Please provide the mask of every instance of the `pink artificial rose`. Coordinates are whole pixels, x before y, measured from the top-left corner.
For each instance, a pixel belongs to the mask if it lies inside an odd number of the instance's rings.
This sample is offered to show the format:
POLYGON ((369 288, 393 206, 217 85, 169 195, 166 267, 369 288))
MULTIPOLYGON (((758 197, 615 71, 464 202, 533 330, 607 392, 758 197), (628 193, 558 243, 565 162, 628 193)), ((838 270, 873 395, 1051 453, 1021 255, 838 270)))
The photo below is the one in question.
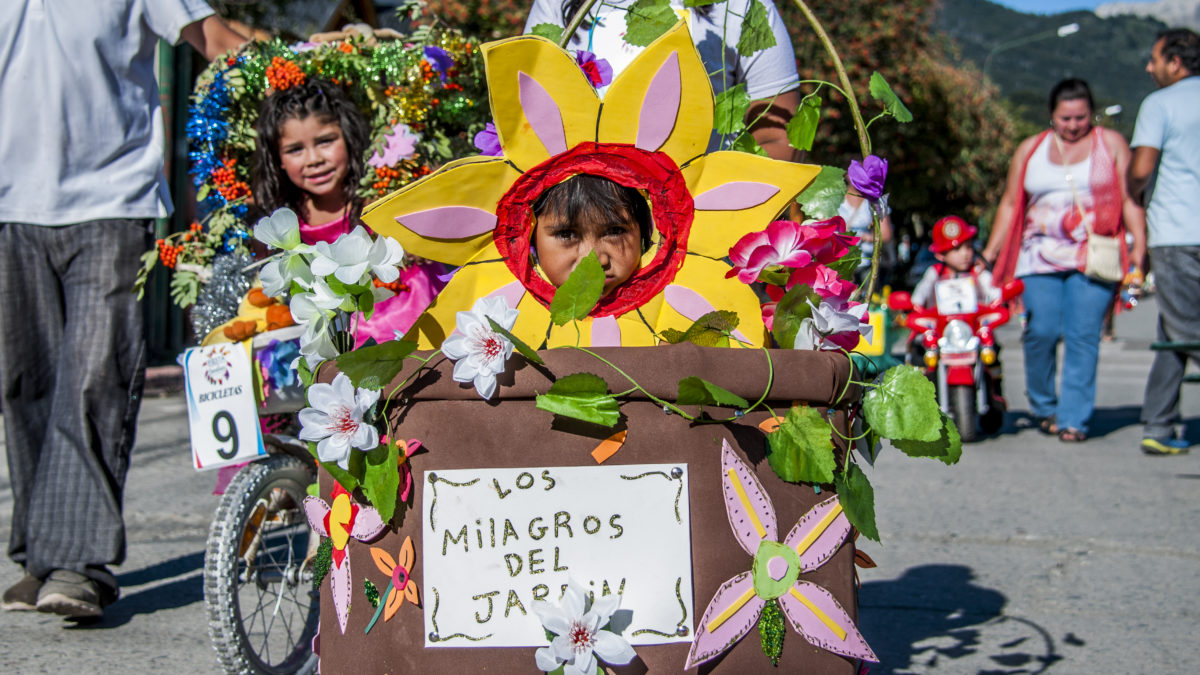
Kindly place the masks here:
POLYGON ((829 300, 846 301, 857 287, 853 282, 842 279, 833 269, 821 264, 815 264, 795 269, 789 277, 785 288, 789 289, 800 284, 808 285, 815 292, 823 298, 829 300))
POLYGON ((859 237, 847 234, 847 228, 844 219, 840 216, 835 216, 827 220, 803 225, 805 246, 816 262, 825 265, 833 262, 843 257, 849 252, 849 247, 860 242, 859 237))
POLYGON ((748 234, 741 238, 728 252, 734 267, 726 276, 728 278, 736 275, 741 282, 749 284, 755 282, 763 270, 769 266, 778 265, 795 268, 804 266, 812 262, 813 256, 805 247, 804 227, 792 221, 774 221, 763 231, 748 234))

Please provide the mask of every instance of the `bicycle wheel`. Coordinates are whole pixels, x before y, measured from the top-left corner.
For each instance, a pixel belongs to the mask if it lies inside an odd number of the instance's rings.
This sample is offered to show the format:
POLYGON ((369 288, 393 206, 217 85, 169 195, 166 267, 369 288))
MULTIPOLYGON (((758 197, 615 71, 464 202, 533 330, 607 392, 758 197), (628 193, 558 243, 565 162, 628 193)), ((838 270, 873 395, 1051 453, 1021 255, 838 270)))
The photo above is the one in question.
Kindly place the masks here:
POLYGON ((311 653, 311 641, 318 629, 320 597, 312 589, 311 553, 318 537, 310 531, 301 503, 314 476, 299 459, 285 455, 274 455, 246 466, 233 478, 217 507, 207 542, 204 573, 204 593, 210 636, 221 666, 229 673, 280 674, 315 672, 317 657, 311 653))

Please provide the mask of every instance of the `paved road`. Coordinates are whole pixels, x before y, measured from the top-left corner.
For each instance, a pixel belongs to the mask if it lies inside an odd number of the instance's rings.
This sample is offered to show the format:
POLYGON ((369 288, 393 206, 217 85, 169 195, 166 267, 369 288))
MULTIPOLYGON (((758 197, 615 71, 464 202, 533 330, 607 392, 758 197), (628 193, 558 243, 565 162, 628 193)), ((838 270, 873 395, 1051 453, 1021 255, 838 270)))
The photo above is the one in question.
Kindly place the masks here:
MULTIPOLYGON (((1154 316, 1152 303, 1118 319, 1118 341, 1102 345, 1097 418, 1090 442, 1068 446, 1021 425, 1025 404, 1020 350, 1015 329, 1003 333, 1010 399, 1015 412, 1000 435, 968 447, 958 465, 951 467, 886 451, 868 472, 874 484, 883 545, 863 544, 880 567, 862 572, 862 630, 884 662, 871 673, 1134 673, 1191 671, 1200 651, 1195 645, 1196 601, 1200 592, 1200 457, 1150 458, 1137 453, 1138 417, 1154 316)), ((202 607, 203 544, 216 497, 210 495, 214 477, 190 469, 182 398, 173 396, 145 401, 128 489, 129 557, 118 571, 124 594, 98 625, 73 628, 55 618, 34 613, 0 614, 0 673, 127 673, 132 672, 213 673, 217 665, 208 643, 202 607)), ((0 540, 7 540, 11 497, 6 470, 0 466, 0 540)), ((1200 389, 1184 393, 1191 438, 1200 438, 1200 389)), ((17 567, 0 563, 0 588, 18 579, 17 567)))

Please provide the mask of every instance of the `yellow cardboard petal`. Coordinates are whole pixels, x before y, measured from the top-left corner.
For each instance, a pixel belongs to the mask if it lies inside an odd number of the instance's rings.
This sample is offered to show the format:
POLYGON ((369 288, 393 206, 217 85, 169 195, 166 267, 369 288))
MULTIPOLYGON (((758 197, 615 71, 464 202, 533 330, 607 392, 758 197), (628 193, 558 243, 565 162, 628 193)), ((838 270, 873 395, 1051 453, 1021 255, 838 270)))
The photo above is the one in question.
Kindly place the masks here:
POLYGON ((722 151, 709 154, 683 169, 682 173, 693 198, 727 183, 734 182, 754 182, 775 185, 780 191, 759 205, 735 210, 696 210, 688 242, 688 251, 716 258, 726 257, 732 245, 747 234, 763 230, 773 220, 812 182, 820 171, 818 166, 786 162, 741 152, 722 151))
POLYGON ((450 206, 468 206, 494 214, 500 199, 520 174, 501 157, 469 157, 449 163, 434 173, 395 191, 368 206, 361 219, 376 232, 394 238, 411 254, 456 266, 461 265, 471 259, 492 241, 492 232, 461 238, 440 239, 418 234, 403 224, 404 216, 450 206))
POLYGON ((628 67, 617 76, 606 92, 600 118, 598 139, 605 142, 634 144, 638 137, 638 127, 648 88, 663 64, 673 52, 677 54, 682 86, 679 109, 674 128, 667 140, 658 150, 667 153, 680 165, 706 152, 712 130, 714 102, 710 81, 693 43, 685 22, 681 21, 641 52, 628 67))
POLYGON ((456 329, 456 312, 469 310, 477 299, 488 295, 513 281, 513 276, 501 259, 495 245, 490 243, 478 256, 475 261, 459 270, 406 335, 406 339, 418 341, 418 349, 438 349, 443 341, 456 329))
POLYGON ((551 156, 527 115, 521 96, 521 72, 530 78, 557 104, 567 150, 581 142, 595 140, 596 121, 600 103, 594 89, 572 56, 548 40, 537 36, 527 35, 485 44, 481 48, 485 62, 491 108, 504 156, 523 171, 539 164, 551 156))
MULTIPOLYGON (((728 280, 723 276, 730 268, 726 263, 689 254, 683 267, 676 276, 673 284, 685 287, 697 293, 716 309, 735 312, 739 318, 738 331, 748 339, 753 346, 761 346, 765 343, 766 331, 762 319, 759 301, 750 287, 734 278, 728 280)), ((694 319, 686 317, 664 302, 655 327, 660 334, 667 329, 685 331, 693 325, 694 319)))

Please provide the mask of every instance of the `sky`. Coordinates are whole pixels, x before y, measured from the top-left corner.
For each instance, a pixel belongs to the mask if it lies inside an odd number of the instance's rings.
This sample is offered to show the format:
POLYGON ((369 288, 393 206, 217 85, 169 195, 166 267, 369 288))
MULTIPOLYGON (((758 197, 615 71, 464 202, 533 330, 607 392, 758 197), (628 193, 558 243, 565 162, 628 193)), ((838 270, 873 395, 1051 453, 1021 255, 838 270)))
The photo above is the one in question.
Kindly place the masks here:
MULTIPOLYGON (((1085 9, 1090 10, 1109 0, 992 0, 992 1, 1019 11, 1030 13, 1051 14, 1074 10, 1085 9)), ((1144 2, 1149 0, 1123 0, 1125 1, 1144 2)))

